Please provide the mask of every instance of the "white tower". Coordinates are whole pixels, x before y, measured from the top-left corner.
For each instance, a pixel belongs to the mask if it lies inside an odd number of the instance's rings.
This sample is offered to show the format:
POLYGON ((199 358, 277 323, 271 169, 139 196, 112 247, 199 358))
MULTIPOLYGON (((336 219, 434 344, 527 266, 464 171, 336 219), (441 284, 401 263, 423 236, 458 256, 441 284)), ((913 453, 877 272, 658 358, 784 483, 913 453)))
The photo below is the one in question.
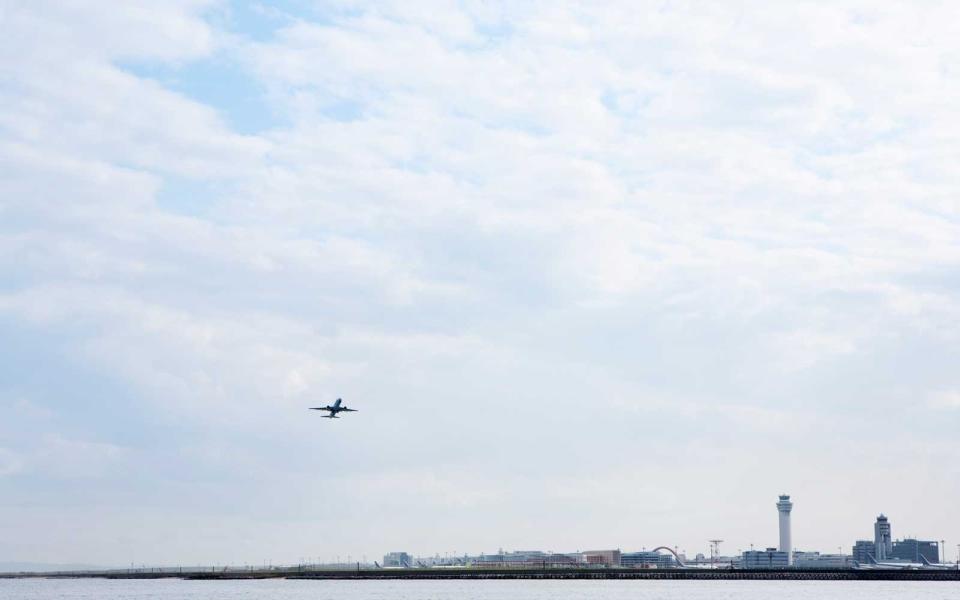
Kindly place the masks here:
POLYGON ((777 507, 779 514, 779 551, 788 553, 788 564, 792 566, 793 562, 791 539, 791 529, 790 516, 793 505, 789 495, 780 495, 777 507))

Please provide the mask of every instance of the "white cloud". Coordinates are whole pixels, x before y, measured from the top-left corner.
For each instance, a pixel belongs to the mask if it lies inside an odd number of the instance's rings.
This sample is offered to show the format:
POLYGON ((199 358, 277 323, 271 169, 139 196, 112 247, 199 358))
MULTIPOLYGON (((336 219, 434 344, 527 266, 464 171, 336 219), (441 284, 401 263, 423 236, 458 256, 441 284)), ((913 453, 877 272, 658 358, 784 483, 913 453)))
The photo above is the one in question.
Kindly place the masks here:
MULTIPOLYGON (((372 514, 386 495, 428 496, 443 520, 462 510, 498 510, 507 528, 527 534, 601 498, 613 505, 646 476, 657 480, 644 493, 686 515, 700 509, 692 482, 713 475, 700 463, 736 465, 737 484, 772 468, 797 487, 830 470, 837 454, 870 463, 881 450, 859 446, 891 422, 929 439, 949 440, 952 411, 932 423, 906 410, 906 400, 956 388, 958 191, 956 106, 960 96, 958 9, 948 4, 799 3, 788 9, 767 3, 704 7, 669 4, 443 4, 424 11, 405 2, 287 15, 271 37, 224 30, 221 5, 191 2, 105 10, 79 4, 20 5, 7 13, 14 34, 0 43, 4 85, 0 140, 0 326, 21 345, 9 350, 16 392, 53 412, 42 426, 18 412, 52 457, 73 453, 56 478, 75 470, 136 488, 109 476, 130 458, 120 431, 133 427, 136 451, 175 462, 187 479, 212 479, 192 510, 203 511, 247 485, 240 473, 300 492, 297 502, 350 503, 359 494, 372 514), (131 62, 178 69, 215 58, 243 72, 257 89, 233 93, 229 77, 211 83, 226 95, 207 106, 165 79, 137 76, 131 62), (248 136, 235 132, 222 113, 258 93, 283 124, 248 136), (307 404, 341 395, 362 405, 361 418, 318 425, 302 418, 307 404), (617 478, 651 454, 676 468, 617 478), (48 361, 72 394, 28 374, 48 361), (61 396, 113 418, 86 421, 61 396), (334 463, 350 447, 353 479, 334 463), (97 386, 109 387, 115 404, 96 405, 97 386), (546 508, 533 517, 511 503, 515 500, 546 508), (601 458, 611 469, 590 476, 601 458)), ((5 430, 0 470, 9 472, 36 448, 5 430)), ((731 520, 765 482, 729 486, 731 520)), ((957 484, 935 473, 923 481, 937 498, 957 484)), ((844 465, 842 483, 869 485, 883 473, 852 474, 844 465)), ((396 540, 416 532, 417 501, 406 528, 394 523, 396 540)), ((952 407, 952 391, 929 395, 931 406, 952 407)), ((354 540, 344 528, 323 538, 346 547, 354 540)), ((677 522, 678 535, 702 544, 701 533, 677 522)), ((612 532, 615 524, 596 516, 590 526, 612 532)), ((492 544, 495 531, 462 531, 492 544)), ((929 451, 910 444, 906 464, 929 451)), ((172 488, 186 483, 164 472, 172 488)))
POLYGON ((8 5, 4 10, 4 16, 11 28, 0 47, 5 59, 29 57, 21 51, 26 45, 43 44, 46 50, 42 56, 59 58, 74 55, 92 56, 102 60, 111 60, 123 58, 145 58, 163 60, 179 60, 193 58, 209 53, 213 45, 213 33, 202 17, 203 11, 214 3, 209 0, 177 0, 148 8, 136 5, 104 6, 81 1, 70 0, 65 2, 41 1, 8 5))
POLYGON ((0 448, 0 477, 3 477, 13 475, 21 471, 23 467, 23 460, 17 453, 5 448, 0 448))
POLYGON ((937 409, 952 410, 956 410, 960 409, 960 391, 954 390, 948 390, 946 391, 941 391, 931 394, 928 401, 928 405, 937 409))
POLYGON ((46 420, 55 416, 55 413, 49 408, 35 403, 25 398, 17 398, 12 404, 12 410, 21 415, 28 418, 38 420, 46 420))
POLYGON ((53 433, 44 435, 38 448, 33 455, 28 458, 28 469, 44 474, 67 478, 99 478, 122 475, 118 468, 126 458, 124 449, 116 444, 69 439, 53 433))

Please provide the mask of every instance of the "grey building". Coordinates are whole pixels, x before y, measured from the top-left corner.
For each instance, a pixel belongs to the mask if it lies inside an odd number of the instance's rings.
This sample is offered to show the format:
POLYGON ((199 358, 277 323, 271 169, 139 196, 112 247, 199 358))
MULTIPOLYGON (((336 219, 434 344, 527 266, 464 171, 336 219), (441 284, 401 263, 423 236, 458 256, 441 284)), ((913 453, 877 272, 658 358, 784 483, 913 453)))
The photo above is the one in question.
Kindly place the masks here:
POLYGON ((876 554, 876 546, 873 541, 865 540, 857 540, 852 549, 852 557, 855 562, 862 564, 871 564, 871 558, 875 558, 876 554))
POLYGON ((850 557, 842 554, 822 554, 818 552, 805 552, 795 551, 793 554, 793 561, 792 565, 798 568, 813 569, 829 569, 846 568, 850 567, 850 557))
POLYGON ((883 560, 891 557, 892 547, 892 542, 891 526, 886 515, 880 514, 877 518, 874 527, 875 534, 874 541, 876 553, 873 556, 878 560, 883 560))
POLYGON ((620 565, 624 567, 637 568, 670 568, 676 566, 676 560, 671 554, 662 554, 658 552, 642 551, 637 552, 626 552, 621 555, 620 565))
POLYGON ((492 555, 482 555, 469 560, 472 564, 480 566, 507 566, 511 567, 526 566, 547 566, 572 565, 581 562, 578 554, 557 554, 535 550, 525 551, 502 552, 492 555))
POLYGON ((939 563, 939 549, 937 541, 924 541, 910 538, 896 541, 892 545, 892 549, 889 558, 911 561, 917 563, 922 563, 924 558, 931 563, 939 563))
POLYGON ((586 551, 582 553, 584 562, 590 565, 597 566, 620 566, 621 562, 621 552, 618 548, 617 550, 586 551))
POLYGON ((391 552, 384 555, 383 560, 383 567, 411 567, 413 562, 412 556, 405 552, 391 552))
POLYGON ((790 566, 790 553, 779 550, 775 548, 768 548, 765 550, 753 550, 743 552, 740 563, 741 568, 748 569, 781 568, 786 568, 790 566))

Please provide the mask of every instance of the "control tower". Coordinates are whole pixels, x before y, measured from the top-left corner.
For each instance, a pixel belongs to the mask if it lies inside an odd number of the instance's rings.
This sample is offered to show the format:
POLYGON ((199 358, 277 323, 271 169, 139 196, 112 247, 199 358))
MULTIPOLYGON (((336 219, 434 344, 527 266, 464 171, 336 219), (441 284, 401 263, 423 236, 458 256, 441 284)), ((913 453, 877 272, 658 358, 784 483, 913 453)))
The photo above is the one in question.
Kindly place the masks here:
POLYGON ((875 532, 875 559, 880 560, 891 558, 892 548, 892 541, 891 526, 888 519, 884 514, 880 514, 877 518, 874 526, 875 532))
POLYGON ((791 527, 790 516, 793 506, 789 495, 780 495, 777 507, 779 514, 779 551, 787 553, 788 565, 792 565, 793 561, 791 537, 791 527))

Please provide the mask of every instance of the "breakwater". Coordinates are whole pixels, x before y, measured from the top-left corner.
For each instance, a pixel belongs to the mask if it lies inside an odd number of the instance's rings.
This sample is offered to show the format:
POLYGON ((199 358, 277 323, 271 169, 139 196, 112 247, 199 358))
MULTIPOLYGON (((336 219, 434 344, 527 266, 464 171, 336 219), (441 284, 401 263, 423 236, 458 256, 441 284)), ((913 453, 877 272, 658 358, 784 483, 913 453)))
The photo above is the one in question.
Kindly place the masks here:
POLYGON ((676 569, 572 568, 430 568, 408 569, 314 569, 293 567, 265 569, 237 569, 225 568, 204 570, 182 569, 128 570, 42 573, 12 573, 0 574, 0 578, 27 577, 67 578, 145 579, 178 578, 196 580, 231 580, 279 578, 317 580, 416 580, 519 579, 542 580, 580 579, 595 580, 866 580, 960 581, 960 571, 941 569, 713 569, 684 568, 676 569))

